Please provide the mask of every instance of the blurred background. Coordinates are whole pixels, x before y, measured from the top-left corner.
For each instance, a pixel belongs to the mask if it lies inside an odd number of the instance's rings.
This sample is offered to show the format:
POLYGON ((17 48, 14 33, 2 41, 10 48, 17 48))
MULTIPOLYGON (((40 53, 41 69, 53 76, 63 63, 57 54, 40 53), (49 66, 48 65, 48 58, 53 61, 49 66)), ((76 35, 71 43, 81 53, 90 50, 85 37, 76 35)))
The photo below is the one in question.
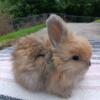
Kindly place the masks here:
POLYGON ((35 24, 43 23, 47 17, 48 17, 50 13, 56 13, 64 18, 65 20, 73 22, 91 22, 96 20, 99 19, 100 15, 100 0, 0 0, 0 35, 5 34, 12 31, 20 28, 29 27, 35 24))
POLYGON ((30 33, 35 32, 44 27, 45 27, 45 21, 51 13, 55 13, 61 16, 64 20, 68 22, 79 23, 88 23, 92 22, 99 23, 100 21, 100 0, 0 0, 0 46, 4 45, 9 42, 14 40, 22 36, 24 36, 30 33))

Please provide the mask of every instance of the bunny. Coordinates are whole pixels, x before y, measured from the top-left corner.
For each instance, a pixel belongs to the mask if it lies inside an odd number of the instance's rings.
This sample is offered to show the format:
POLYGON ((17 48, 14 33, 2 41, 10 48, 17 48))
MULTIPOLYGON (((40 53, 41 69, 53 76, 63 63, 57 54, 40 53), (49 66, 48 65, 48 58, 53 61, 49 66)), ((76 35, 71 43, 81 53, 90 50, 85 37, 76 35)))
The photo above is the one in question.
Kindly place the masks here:
POLYGON ((13 65, 13 70, 15 79, 17 83, 18 83, 25 88, 31 91, 43 91, 48 93, 57 95, 58 96, 67 98, 68 97, 71 95, 73 89, 78 82, 82 79, 84 75, 87 71, 89 69, 91 56, 92 54, 92 48, 88 40, 83 37, 77 35, 69 31, 66 25, 66 22, 60 17, 58 15, 52 14, 46 21, 47 28, 48 32, 48 38, 44 38, 44 39, 38 36, 39 37, 34 36, 34 37, 27 36, 20 39, 19 40, 16 44, 15 49, 12 55, 13 65))

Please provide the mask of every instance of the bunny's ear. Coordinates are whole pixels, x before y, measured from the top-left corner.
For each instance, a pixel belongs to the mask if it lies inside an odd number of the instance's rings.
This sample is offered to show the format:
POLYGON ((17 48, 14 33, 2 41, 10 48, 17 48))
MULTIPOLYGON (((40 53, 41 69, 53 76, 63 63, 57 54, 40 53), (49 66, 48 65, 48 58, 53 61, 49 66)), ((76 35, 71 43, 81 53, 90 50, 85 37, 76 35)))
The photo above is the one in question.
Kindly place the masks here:
POLYGON ((52 14, 47 20, 46 22, 48 31, 49 39, 50 39, 52 44, 53 44, 54 47, 56 47, 60 44, 63 39, 67 34, 67 31, 65 27, 65 23, 63 19, 60 17, 56 15, 52 14))

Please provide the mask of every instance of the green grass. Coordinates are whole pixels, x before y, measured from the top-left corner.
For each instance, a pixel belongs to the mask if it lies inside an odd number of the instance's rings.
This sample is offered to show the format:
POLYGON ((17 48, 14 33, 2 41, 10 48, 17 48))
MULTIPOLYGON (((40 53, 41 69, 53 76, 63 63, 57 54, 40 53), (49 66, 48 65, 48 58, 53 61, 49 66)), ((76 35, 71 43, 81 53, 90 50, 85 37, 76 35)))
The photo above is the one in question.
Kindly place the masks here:
POLYGON ((0 47, 3 47, 9 44, 9 43, 18 39, 21 37, 25 36, 40 30, 41 29, 45 27, 45 25, 43 24, 39 24, 41 25, 37 25, 29 28, 21 29, 17 31, 9 33, 6 35, 0 36, 0 47))
POLYGON ((100 23, 100 19, 96 19, 98 20, 95 20, 95 22, 100 23))

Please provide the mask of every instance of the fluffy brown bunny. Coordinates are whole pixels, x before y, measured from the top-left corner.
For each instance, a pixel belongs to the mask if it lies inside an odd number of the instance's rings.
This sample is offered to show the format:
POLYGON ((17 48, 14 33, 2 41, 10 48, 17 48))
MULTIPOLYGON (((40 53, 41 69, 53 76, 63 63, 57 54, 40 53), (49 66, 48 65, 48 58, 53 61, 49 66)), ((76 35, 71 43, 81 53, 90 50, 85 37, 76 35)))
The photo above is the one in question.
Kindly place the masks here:
POLYGON ((16 82, 17 82, 24 87, 29 90, 34 91, 44 91, 48 93, 57 95, 61 97, 69 97, 71 94, 73 87, 84 75, 87 70, 88 70, 90 65, 91 51, 91 46, 88 41, 84 38, 76 35, 71 32, 69 32, 63 19, 56 15, 52 14, 47 20, 46 22, 48 31, 48 34, 49 38, 42 39, 40 38, 35 36, 33 37, 28 36, 20 39, 16 44, 15 50, 14 51, 12 55, 13 65, 13 70, 16 82))

